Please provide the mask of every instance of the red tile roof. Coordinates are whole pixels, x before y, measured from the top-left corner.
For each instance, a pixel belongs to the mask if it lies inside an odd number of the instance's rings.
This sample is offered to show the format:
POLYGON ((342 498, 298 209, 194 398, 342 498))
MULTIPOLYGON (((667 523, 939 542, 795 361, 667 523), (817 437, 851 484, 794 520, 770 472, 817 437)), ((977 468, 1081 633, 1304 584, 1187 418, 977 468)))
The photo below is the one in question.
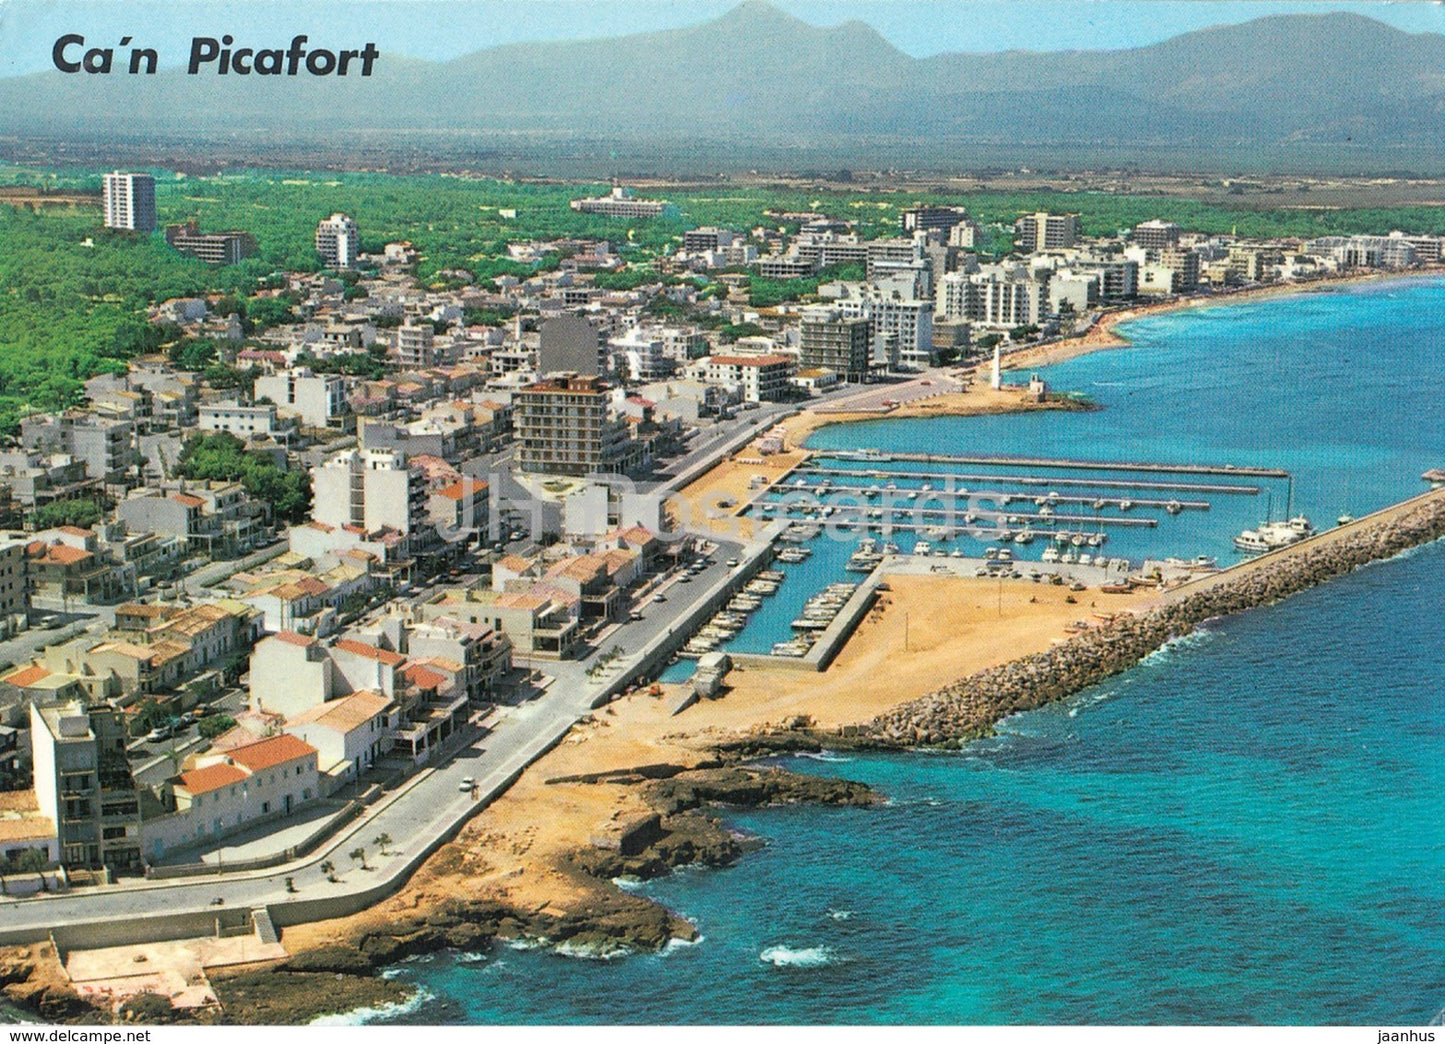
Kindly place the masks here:
POLYGON ((247 779, 247 773, 232 765, 224 763, 219 763, 208 767, 182 773, 179 777, 179 787, 194 795, 210 792, 247 779))
POLYGON ((203 507, 205 503, 202 499, 189 494, 183 494, 179 493, 174 495, 170 498, 186 507, 195 508, 203 507))
POLYGON ((93 557, 92 552, 60 544, 49 546, 43 556, 43 559, 65 565, 77 564, 93 557))
POLYGON ((229 754, 232 761, 254 773, 288 762, 316 754, 316 749, 304 741, 287 733, 235 748, 229 754))
POLYGON ((316 640, 312 637, 288 630, 281 630, 271 637, 289 644, 304 647, 308 647, 314 645, 316 640))
POLYGON ((486 492, 488 486, 486 482, 473 479, 470 483, 470 489, 467 481, 458 481, 436 491, 437 495, 459 501, 469 496, 475 497, 486 492))
POLYGON ((376 647, 351 639, 340 639, 334 645, 335 649, 351 653, 393 666, 398 666, 405 662, 406 657, 398 653, 376 647))
POLYGON ((50 675, 50 671, 46 668, 37 664, 14 672, 0 680, 12 685, 23 688, 42 680, 50 675))
POLYGON ((430 690, 438 689, 449 680, 439 673, 422 666, 417 665, 407 669, 404 673, 406 679, 421 689, 430 690))

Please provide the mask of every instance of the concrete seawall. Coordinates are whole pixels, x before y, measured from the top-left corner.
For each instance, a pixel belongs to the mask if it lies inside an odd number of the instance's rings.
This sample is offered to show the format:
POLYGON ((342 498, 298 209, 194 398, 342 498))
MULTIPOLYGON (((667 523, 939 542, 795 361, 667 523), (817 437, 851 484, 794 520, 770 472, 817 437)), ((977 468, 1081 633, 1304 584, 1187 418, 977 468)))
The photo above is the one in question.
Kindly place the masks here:
POLYGON ((1339 528, 1165 593, 1159 605, 1078 635, 1046 651, 982 671, 905 704, 848 733, 853 744, 879 747, 952 746, 987 733, 1002 717, 1062 699, 1134 665, 1167 642, 1190 633, 1201 621, 1278 601, 1362 566, 1445 536, 1445 490, 1433 490, 1339 528))

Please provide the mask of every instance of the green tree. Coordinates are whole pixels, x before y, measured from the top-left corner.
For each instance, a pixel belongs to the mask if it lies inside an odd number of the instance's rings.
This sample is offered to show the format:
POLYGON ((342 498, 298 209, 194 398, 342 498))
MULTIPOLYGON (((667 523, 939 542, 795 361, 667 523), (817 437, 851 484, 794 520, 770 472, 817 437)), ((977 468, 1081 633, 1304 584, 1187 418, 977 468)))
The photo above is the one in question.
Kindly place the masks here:
POLYGON ((348 853, 348 857, 355 861, 359 862, 363 870, 369 869, 366 859, 366 851, 364 847, 359 846, 348 853))
POLYGON ((209 716, 202 719, 197 728, 198 734, 203 738, 209 740, 214 739, 237 725, 236 720, 231 716, 222 714, 209 716))
POLYGON ((33 516, 36 529, 45 529, 63 526, 76 526, 82 528, 89 528, 99 522, 103 515, 101 507, 95 500, 86 498, 77 498, 63 501, 55 501, 37 508, 33 516))

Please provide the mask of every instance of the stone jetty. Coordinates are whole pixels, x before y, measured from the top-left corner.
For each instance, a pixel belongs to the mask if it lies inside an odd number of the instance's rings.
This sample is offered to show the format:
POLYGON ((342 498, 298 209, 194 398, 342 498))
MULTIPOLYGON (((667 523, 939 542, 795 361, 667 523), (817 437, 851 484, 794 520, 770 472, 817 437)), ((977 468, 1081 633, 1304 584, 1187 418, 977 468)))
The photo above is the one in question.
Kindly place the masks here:
POLYGON ((1445 493, 1430 493, 1374 514, 1349 525, 1164 594, 1160 605, 1139 613, 1119 616, 1099 627, 1086 630, 1047 651, 979 672, 880 715, 848 736, 846 745, 884 747, 953 746, 988 733, 1002 717, 1062 699, 1131 667, 1169 641, 1187 635, 1202 621, 1271 603, 1372 562, 1445 536, 1445 493))

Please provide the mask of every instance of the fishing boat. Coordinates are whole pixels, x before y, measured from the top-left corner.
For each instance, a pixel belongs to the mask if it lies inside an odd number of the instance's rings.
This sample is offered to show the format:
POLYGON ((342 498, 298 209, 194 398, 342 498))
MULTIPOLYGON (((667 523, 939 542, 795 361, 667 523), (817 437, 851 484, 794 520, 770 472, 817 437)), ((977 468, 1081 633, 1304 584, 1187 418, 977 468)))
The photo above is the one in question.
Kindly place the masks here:
POLYGON ((1177 500, 1170 500, 1165 507, 1166 512, 1171 515, 1177 515, 1183 511, 1183 505, 1177 500))
POLYGON ((1134 506, 1134 502, 1128 499, 1120 500, 1119 507, 1121 511, 1130 511, 1134 506))
POLYGON ((921 556, 930 554, 932 549, 930 543, 920 539, 915 545, 912 554, 921 556))
POLYGON ((1035 537, 1035 532, 1026 525, 1023 529, 1018 531, 1013 537, 1014 543, 1022 545, 1031 544, 1035 537))
POLYGON ((1057 563, 1060 559, 1060 554, 1056 547, 1050 545, 1042 552, 1041 561, 1047 563, 1057 563))

